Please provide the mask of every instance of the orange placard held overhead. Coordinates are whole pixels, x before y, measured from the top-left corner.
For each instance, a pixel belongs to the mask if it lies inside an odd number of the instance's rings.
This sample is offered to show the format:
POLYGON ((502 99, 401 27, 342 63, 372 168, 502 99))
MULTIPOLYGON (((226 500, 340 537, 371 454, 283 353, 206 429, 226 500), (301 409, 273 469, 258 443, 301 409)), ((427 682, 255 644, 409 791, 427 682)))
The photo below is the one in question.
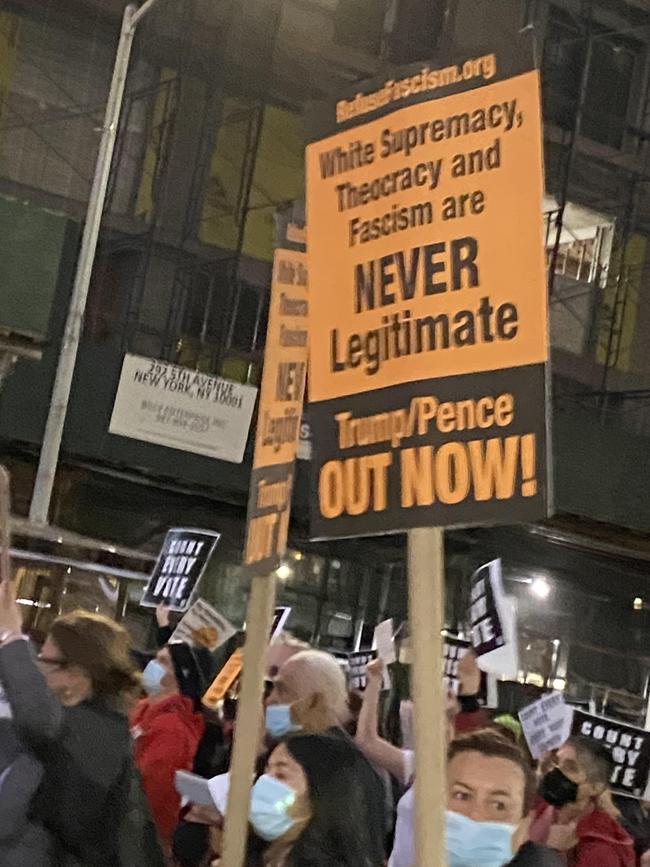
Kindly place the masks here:
POLYGON ((247 534, 244 562, 255 571, 266 573, 277 566, 286 549, 291 501, 307 371, 308 341, 307 323, 308 309, 305 253, 297 249, 280 248, 275 252, 263 376, 260 395, 254 458, 250 487, 247 534))
POLYGON ((310 416, 314 432, 313 473, 316 496, 311 535, 321 538, 388 532, 415 527, 532 520, 543 516, 547 509, 545 383, 547 358, 547 299, 542 229, 542 139, 538 72, 531 71, 499 80, 498 59, 493 56, 459 66, 458 76, 441 80, 429 69, 339 103, 330 110, 331 129, 307 148, 307 217, 310 284, 310 416))
POLYGON ((236 682, 242 671, 243 661, 242 651, 238 649, 231 656, 217 675, 201 700, 207 707, 216 708, 236 682))

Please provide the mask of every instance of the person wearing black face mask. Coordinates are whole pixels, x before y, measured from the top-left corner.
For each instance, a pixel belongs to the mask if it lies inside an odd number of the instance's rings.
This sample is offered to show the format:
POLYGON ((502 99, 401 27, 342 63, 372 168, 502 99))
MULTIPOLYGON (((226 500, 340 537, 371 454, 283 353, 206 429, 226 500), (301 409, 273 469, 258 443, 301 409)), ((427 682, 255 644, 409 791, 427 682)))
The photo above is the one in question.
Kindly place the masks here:
POLYGON ((553 765, 541 779, 539 793, 543 801, 537 809, 530 830, 531 839, 542 842, 559 851, 566 853, 569 863, 575 867, 634 867, 636 862, 632 839, 618 822, 619 814, 612 801, 609 785, 612 771, 612 757, 605 748, 586 738, 576 737, 570 739, 556 754, 553 765))
POLYGON ((555 808, 562 808, 572 803, 576 802, 578 795, 578 784, 571 779, 558 767, 555 767, 543 776, 539 788, 539 795, 545 802, 555 808))

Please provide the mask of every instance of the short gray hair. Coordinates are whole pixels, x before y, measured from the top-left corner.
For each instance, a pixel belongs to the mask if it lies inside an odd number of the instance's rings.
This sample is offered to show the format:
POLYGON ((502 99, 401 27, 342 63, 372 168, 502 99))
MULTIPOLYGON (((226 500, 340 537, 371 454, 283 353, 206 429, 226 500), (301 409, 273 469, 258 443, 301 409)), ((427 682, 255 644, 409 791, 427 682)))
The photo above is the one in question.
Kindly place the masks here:
POLYGON ((282 667, 282 673, 291 675, 294 669, 300 669, 299 679, 305 684, 304 696, 313 693, 320 693, 325 700, 327 706, 342 726, 348 722, 350 714, 349 709, 347 684, 345 674, 336 658, 330 654, 319 650, 310 649, 301 651, 293 655, 282 667))

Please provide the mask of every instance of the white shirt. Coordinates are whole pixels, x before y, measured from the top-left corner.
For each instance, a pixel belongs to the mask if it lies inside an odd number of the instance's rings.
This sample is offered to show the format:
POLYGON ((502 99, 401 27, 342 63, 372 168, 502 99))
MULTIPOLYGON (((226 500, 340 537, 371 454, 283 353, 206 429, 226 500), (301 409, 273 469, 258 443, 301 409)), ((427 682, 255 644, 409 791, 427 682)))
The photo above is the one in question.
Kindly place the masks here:
POLYGON ((393 850, 389 862, 389 867, 415 867, 414 824, 414 790, 412 786, 399 801, 397 809, 397 818, 393 850))

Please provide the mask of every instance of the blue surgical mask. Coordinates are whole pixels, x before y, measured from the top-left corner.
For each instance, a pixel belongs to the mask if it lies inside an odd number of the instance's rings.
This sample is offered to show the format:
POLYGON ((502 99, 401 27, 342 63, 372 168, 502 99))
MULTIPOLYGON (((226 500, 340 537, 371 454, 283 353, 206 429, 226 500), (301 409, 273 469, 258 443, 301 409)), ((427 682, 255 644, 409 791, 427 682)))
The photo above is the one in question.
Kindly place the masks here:
POLYGON ((288 813, 289 808, 296 802, 296 793, 292 788, 269 775, 264 773, 257 781, 252 790, 249 816, 250 822, 258 836, 265 841, 269 842, 279 839, 294 825, 295 821, 288 813))
POLYGON ((167 672, 163 665, 155 659, 149 661, 142 673, 141 684, 143 688, 149 696, 155 696, 161 693, 163 690, 162 680, 167 672))
POLYGON ((505 823, 491 822, 479 822, 456 812, 446 811, 446 841, 449 867, 504 867, 513 857, 512 846, 512 837, 517 827, 505 823))
POLYGON ((276 704, 267 706, 265 714, 265 726, 267 734, 272 738, 277 739, 281 738, 290 733, 299 731, 301 727, 293 722, 291 718, 291 706, 287 704, 276 704))

